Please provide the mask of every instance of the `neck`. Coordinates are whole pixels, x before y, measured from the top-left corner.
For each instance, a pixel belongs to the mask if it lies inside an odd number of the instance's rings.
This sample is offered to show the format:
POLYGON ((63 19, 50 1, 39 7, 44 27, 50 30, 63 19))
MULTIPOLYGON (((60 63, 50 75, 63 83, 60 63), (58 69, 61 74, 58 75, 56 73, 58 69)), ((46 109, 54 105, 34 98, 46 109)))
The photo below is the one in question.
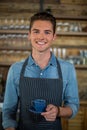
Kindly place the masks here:
POLYGON ((43 69, 47 66, 51 56, 51 53, 50 52, 46 54, 44 53, 45 54, 41 53, 39 55, 32 53, 32 56, 36 63, 37 64, 39 65, 41 69, 43 69))

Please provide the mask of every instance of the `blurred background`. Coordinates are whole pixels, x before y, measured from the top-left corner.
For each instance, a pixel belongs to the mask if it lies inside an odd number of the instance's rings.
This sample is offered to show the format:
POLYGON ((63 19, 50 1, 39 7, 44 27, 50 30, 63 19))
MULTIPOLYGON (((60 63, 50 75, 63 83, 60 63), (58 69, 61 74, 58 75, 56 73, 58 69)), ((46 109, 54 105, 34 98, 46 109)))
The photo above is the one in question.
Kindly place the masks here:
POLYGON ((35 13, 39 11, 43 11, 45 10, 51 13, 56 17, 57 25, 56 34, 57 32, 57 37, 53 44, 54 45, 50 48, 52 52, 56 55, 56 57, 62 58, 71 63, 75 65, 77 75, 79 91, 80 99, 80 109, 77 115, 74 119, 68 120, 66 119, 62 119, 63 126, 63 130, 87 130, 87 78, 87 0, 25 0, 0 0, 0 130, 2 129, 1 122, 1 115, 4 96, 5 89, 5 85, 8 71, 12 63, 25 59, 31 52, 31 45, 28 40, 27 38, 28 34, 30 17, 35 13))

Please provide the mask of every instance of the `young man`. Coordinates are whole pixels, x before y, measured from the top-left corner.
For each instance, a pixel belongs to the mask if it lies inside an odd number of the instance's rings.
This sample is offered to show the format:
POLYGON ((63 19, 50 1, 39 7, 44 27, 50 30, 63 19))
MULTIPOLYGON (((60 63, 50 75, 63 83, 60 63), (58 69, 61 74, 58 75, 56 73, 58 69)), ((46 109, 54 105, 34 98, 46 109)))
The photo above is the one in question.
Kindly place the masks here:
POLYGON ((77 114, 79 106, 78 90, 75 70, 73 65, 63 60, 58 58, 58 59, 50 52, 50 48, 56 36, 55 32, 56 28, 56 20, 51 14, 44 12, 40 12, 42 13, 38 13, 31 17, 29 33, 28 38, 31 42, 32 48, 32 52, 30 56, 25 60, 20 62, 18 62, 12 65, 9 71, 7 79, 5 95, 3 107, 3 126, 5 130, 14 130, 18 127, 18 130, 33 130, 37 129, 38 130, 62 130, 61 125, 61 117, 71 118, 75 116, 77 114), (34 113, 33 112, 33 116, 37 117, 33 120, 30 111, 29 113, 29 109, 31 106, 31 101, 34 99, 44 99, 46 100, 47 106, 45 112, 39 113, 40 114, 34 113), (17 122, 16 118, 16 114, 18 106, 18 104, 20 104, 19 111, 20 111, 19 116, 19 121, 17 122), (38 120, 38 117, 41 117, 40 120, 38 120))

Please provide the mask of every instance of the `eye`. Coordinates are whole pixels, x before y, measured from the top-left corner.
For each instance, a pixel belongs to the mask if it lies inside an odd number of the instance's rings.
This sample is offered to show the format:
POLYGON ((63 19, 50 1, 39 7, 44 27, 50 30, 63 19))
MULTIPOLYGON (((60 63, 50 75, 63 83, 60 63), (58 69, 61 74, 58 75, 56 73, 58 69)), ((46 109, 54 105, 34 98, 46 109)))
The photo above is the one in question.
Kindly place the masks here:
POLYGON ((38 29, 33 29, 32 32, 36 34, 40 32, 39 31, 38 29))
POLYGON ((46 34, 51 34, 51 31, 46 30, 45 33, 46 34))
POLYGON ((38 30, 34 30, 33 33, 39 33, 39 31, 38 30))

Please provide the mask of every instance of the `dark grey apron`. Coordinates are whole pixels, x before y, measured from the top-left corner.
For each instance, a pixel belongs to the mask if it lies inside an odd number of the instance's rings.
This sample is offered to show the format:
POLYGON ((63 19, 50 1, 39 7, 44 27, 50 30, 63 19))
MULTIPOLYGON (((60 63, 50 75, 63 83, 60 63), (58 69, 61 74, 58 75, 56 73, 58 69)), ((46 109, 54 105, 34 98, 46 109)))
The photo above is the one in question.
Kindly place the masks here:
POLYGON ((26 66, 28 62, 28 58, 27 58, 24 63, 21 71, 20 78, 19 86, 20 96, 20 105, 19 128, 17 129, 22 130, 54 130, 62 130, 61 125, 61 121, 60 117, 57 117, 55 121, 46 121, 44 117, 39 114, 29 112, 29 109, 31 105, 31 101, 34 99, 45 99, 48 105, 49 104, 53 104, 57 106, 61 106, 62 104, 62 94, 63 88, 62 75, 60 65, 57 59, 57 63, 59 78, 57 79, 42 78, 38 78, 24 77, 24 74, 26 66))

